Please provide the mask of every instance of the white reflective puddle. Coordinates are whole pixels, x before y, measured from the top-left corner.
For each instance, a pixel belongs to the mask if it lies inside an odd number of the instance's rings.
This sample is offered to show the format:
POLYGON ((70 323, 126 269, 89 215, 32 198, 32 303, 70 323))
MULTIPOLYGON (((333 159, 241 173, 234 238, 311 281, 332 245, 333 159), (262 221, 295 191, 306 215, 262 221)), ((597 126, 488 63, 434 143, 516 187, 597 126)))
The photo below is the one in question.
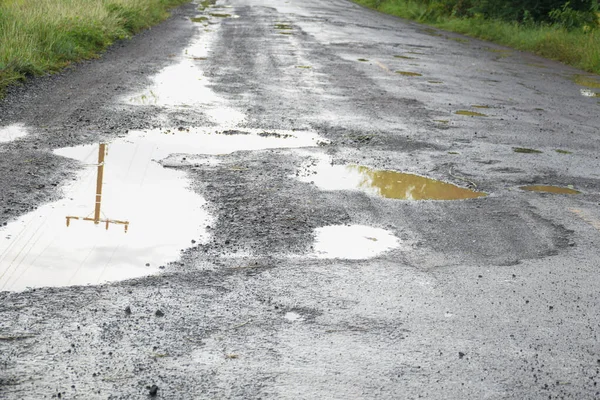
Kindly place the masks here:
POLYGON ((362 225, 334 225, 315 229, 315 234, 314 253, 316 257, 327 259, 367 259, 375 257, 400 246, 399 239, 390 232, 384 229, 371 227, 362 225))
POLYGON ((215 156, 202 158, 200 154, 209 155, 226 154, 239 150, 251 150, 316 146, 323 139, 309 132, 241 130, 212 133, 206 129, 133 131, 126 137, 115 140, 102 151, 102 145, 88 145, 56 150, 56 154, 78 160, 88 166, 78 174, 76 180, 65 188, 64 199, 39 208, 0 230, 0 290, 20 290, 30 287, 94 284, 143 276, 158 271, 160 266, 178 259, 180 250, 207 241, 206 226, 211 224, 211 218, 205 210, 205 199, 189 190, 190 183, 184 171, 163 167, 159 161, 166 159, 174 166, 188 163, 214 165, 219 162, 215 156), (99 160, 103 156, 105 161, 99 169, 99 160))
POLYGON ((19 138, 26 136, 28 132, 23 124, 13 124, 4 127, 0 127, 0 143, 4 143, 13 141, 19 138))
POLYGON ((215 93, 209 86, 209 81, 205 76, 202 68, 206 61, 211 55, 209 51, 210 45, 215 36, 214 33, 205 33, 197 38, 178 58, 176 63, 165 68, 152 78, 152 84, 144 91, 127 96, 122 100, 126 103, 136 105, 150 105, 178 109, 192 109, 200 111, 218 126, 237 126, 245 120, 245 114, 229 106, 227 101, 215 93))

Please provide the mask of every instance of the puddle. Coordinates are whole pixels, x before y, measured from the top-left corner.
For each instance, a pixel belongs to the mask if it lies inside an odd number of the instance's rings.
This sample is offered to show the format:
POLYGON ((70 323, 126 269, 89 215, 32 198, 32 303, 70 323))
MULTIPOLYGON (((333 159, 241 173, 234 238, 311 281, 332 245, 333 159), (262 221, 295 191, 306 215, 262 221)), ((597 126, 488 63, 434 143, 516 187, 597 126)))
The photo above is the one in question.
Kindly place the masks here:
POLYGON ((503 49, 489 48, 485 48, 485 50, 490 52, 495 53, 499 55, 499 58, 505 58, 511 56, 513 52, 513 50, 509 49, 503 49))
POLYGON ((449 124, 450 121, 448 120, 434 120, 434 122, 436 122, 444 124, 449 124))
POLYGON ((368 59, 360 58, 359 57, 358 61, 363 62, 368 62, 369 60, 368 59))
POLYGON ((315 234, 314 253, 316 257, 324 259, 350 259, 355 260, 373 258, 390 250, 399 247, 399 242, 398 238, 388 231, 383 229, 360 225, 334 225, 315 229, 315 234))
POLYGON ((475 117, 473 116, 482 117, 487 117, 487 115, 482 113, 465 110, 459 110, 455 112, 455 114, 460 115, 468 116, 475 117))
POLYGON ((210 13, 208 14, 212 17, 221 18, 228 18, 232 16, 231 14, 221 13, 210 13))
POLYGON ((401 55, 394 55, 394 58, 405 59, 418 59, 415 57, 413 57, 401 55))
POLYGON ((296 68, 306 69, 310 69, 313 67, 309 66, 305 66, 301 65, 302 66, 296 66, 296 68))
POLYGON ((394 71, 398 74, 405 76, 422 76, 422 74, 414 72, 406 71, 394 71))
POLYGON ((357 190, 362 191, 370 195, 387 198, 405 200, 448 200, 471 199, 486 196, 485 193, 474 191, 445 182, 417 175, 385 170, 374 170, 365 166, 349 165, 332 165, 330 160, 323 158, 317 162, 309 161, 299 170, 297 177, 300 181, 314 184, 322 190, 357 190))
POLYGON ((208 21, 208 17, 202 16, 199 17, 191 18, 191 21, 194 22, 199 23, 208 21))
POLYGON ((278 30, 291 30, 293 29, 291 25, 285 24, 275 24, 274 28, 278 30))
POLYGON ((293 35, 293 33, 291 32, 278 32, 279 34, 284 35, 293 35))
POLYGON ((572 152, 560 149, 556 149, 555 152, 562 154, 572 154, 572 152))
POLYGON ((186 50, 186 57, 176 64, 167 67, 158 74, 152 78, 152 84, 147 90, 124 99, 126 103, 135 105, 154 106, 161 106, 175 108, 197 108, 207 115, 213 122, 219 125, 237 126, 246 118, 244 114, 227 106, 224 100, 215 94, 209 87, 208 82, 199 66, 198 59, 203 60, 207 58, 206 49, 199 45, 193 46, 186 50))
POLYGON ((285 319, 290 322, 300 322, 304 320, 304 318, 299 314, 295 312, 288 312, 284 315, 284 319, 285 319))
MULTIPOLYGON (((307 132, 245 130, 227 133, 210 133, 209 128, 135 131, 109 144, 106 151, 102 151, 97 144, 55 150, 56 154, 81 161, 86 166, 64 190, 64 198, 57 202, 43 206, 0 229, 0 290, 22 290, 29 287, 95 284, 137 277, 156 273, 160 267, 179 258, 180 250, 206 241, 209 237, 204 227, 213 223, 205 208, 205 199, 188 189, 190 183, 184 170, 163 167, 159 161, 166 159, 167 166, 202 164, 198 155, 228 154, 234 151, 315 146, 324 141, 317 135, 307 132), (101 173, 98 166, 101 155, 105 156, 101 173)), ((204 163, 215 163, 210 157, 205 157, 204 163)))
POLYGON ((517 153, 532 154, 544 153, 542 151, 534 149, 528 148, 515 147, 514 149, 513 147, 513 151, 517 153))
POLYGON ((587 97, 600 97, 600 93, 587 89, 581 89, 580 92, 582 96, 587 97))
POLYGON ((586 87, 592 89, 600 89, 600 80, 598 77, 587 75, 582 75, 578 74, 572 76, 572 79, 577 85, 586 87))
POLYGON ((519 188, 523 190, 557 194, 569 194, 571 195, 576 194, 580 194, 581 192, 570 188, 566 188, 562 187, 547 185, 531 185, 527 186, 523 186, 519 188))
POLYGON ((481 109, 488 109, 491 107, 487 105, 473 105, 470 107, 481 109))
POLYGON ((442 81, 428 80, 427 82, 431 84, 443 84, 443 82, 442 81))
POLYGON ((439 37, 444 36, 436 30, 432 28, 426 28, 420 31, 431 36, 439 37))
POLYGON ((19 138, 26 136, 28 132, 23 124, 13 124, 4 127, 0 127, 0 143, 4 143, 13 141, 19 138))
POLYGON ((200 10, 204 10, 216 4, 216 0, 202 0, 198 6, 199 11, 200 10))

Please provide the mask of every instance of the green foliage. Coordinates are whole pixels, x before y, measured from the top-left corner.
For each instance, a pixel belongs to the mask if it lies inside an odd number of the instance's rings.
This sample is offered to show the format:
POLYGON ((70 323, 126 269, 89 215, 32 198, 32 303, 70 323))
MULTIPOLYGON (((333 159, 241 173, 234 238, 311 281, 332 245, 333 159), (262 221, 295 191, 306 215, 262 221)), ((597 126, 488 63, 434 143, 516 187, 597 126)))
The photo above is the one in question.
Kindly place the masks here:
POLYGON ((555 9, 549 12, 549 19, 553 21, 553 23, 566 29, 571 30, 578 28, 585 27, 589 29, 598 27, 598 18, 595 11, 597 10, 597 3, 587 11, 574 10, 571 6, 571 2, 567 2, 559 9, 555 9))
POLYGON ((8 85, 22 80, 31 75, 38 75, 56 71, 72 62, 96 56, 116 40, 126 38, 139 31, 158 22, 168 16, 167 8, 186 2, 186 0, 0 0, 0 92, 8 85))
POLYGON ((600 73, 600 29, 598 25, 598 0, 580 0, 576 3, 562 1, 546 0, 543 10, 548 10, 548 17, 541 18, 542 6, 527 8, 535 2, 528 0, 516 2, 511 0, 467 0, 463 3, 456 0, 354 0, 355 2, 378 9, 379 11, 433 25, 440 28, 492 41, 522 50, 533 52, 545 57, 561 61, 590 72, 600 73), (481 7, 486 1, 489 8, 494 1, 498 8, 494 17, 483 13, 481 7), (508 12, 515 5, 521 7, 518 12, 508 12), (507 20, 509 14, 513 16, 513 20, 507 20), (553 8, 548 8, 551 3, 553 8))

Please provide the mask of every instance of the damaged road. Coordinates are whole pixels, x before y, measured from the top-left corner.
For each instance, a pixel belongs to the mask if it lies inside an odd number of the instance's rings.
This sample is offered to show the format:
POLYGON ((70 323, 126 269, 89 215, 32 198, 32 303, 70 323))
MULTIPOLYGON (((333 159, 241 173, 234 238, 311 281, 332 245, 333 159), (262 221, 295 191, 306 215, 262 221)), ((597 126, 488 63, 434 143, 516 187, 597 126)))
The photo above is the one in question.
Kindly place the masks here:
POLYGON ((600 303, 597 289, 600 239, 599 78, 541 58, 379 14, 345 1, 218 0, 184 5, 165 23, 111 48, 101 59, 82 63, 58 75, 40 78, 11 89, 0 103, 0 321, 0 399, 249 398, 295 399, 542 398, 594 399, 600 397, 600 303))

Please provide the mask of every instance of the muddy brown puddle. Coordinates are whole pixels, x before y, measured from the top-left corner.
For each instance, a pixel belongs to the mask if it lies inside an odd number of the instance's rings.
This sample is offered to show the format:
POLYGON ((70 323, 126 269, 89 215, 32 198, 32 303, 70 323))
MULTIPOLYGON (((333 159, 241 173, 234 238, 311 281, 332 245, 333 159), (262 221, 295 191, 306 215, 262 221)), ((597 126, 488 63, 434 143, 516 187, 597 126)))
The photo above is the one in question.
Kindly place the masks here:
POLYGON ((330 160, 323 158, 317 161, 309 161, 298 170, 298 179, 304 182, 311 183, 324 190, 358 190, 374 196, 404 200, 450 200, 471 199, 487 196, 483 193, 464 188, 445 182, 417 175, 387 170, 378 170, 358 165, 332 165, 330 160))
POLYGON ((22 290, 28 287, 57 286, 96 284, 148 275, 157 272, 161 266, 178 259, 181 250, 205 242, 208 237, 205 227, 211 224, 212 218, 206 211, 204 198, 188 189, 191 183, 183 170, 163 167, 159 161, 171 156, 186 164, 186 154, 205 155, 194 159, 194 164, 217 164, 219 155, 239 150, 256 150, 272 148, 293 148, 315 146, 323 140, 316 135, 308 132, 246 130, 211 133, 208 129, 172 130, 133 131, 126 137, 115 140, 102 151, 97 144, 58 149, 55 154, 80 161, 85 166, 73 182, 64 188, 64 199, 45 205, 0 229, 0 290, 22 290), (98 161, 104 155, 101 174, 98 161))

